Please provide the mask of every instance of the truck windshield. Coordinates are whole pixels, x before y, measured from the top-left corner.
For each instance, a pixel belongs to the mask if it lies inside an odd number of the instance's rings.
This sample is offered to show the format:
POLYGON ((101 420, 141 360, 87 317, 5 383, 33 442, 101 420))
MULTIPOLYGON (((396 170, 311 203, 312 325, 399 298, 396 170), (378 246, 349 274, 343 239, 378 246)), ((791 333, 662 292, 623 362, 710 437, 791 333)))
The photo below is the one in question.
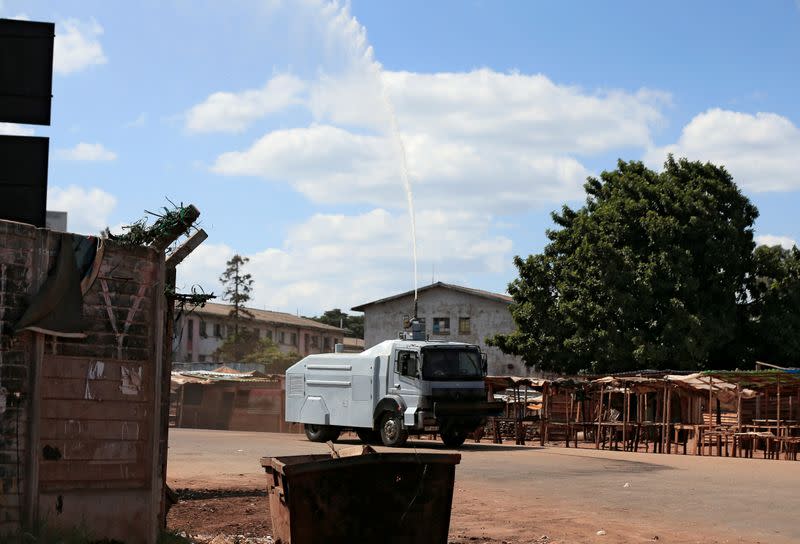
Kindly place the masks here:
POLYGON ((435 381, 456 380, 471 380, 482 379, 482 367, 480 353, 475 350, 445 349, 423 349, 422 379, 435 381))

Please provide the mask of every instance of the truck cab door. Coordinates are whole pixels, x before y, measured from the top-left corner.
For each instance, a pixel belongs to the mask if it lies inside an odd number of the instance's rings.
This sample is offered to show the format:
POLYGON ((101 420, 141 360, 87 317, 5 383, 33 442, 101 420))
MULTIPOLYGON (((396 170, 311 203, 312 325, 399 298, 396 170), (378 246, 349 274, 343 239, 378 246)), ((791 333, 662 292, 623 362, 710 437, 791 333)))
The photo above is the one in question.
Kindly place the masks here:
POLYGON ((395 352, 393 369, 390 375, 389 393, 401 396, 404 400, 407 408, 404 419, 407 426, 414 426, 414 416, 419 402, 420 392, 419 376, 420 366, 420 353, 410 350, 399 350, 395 352))

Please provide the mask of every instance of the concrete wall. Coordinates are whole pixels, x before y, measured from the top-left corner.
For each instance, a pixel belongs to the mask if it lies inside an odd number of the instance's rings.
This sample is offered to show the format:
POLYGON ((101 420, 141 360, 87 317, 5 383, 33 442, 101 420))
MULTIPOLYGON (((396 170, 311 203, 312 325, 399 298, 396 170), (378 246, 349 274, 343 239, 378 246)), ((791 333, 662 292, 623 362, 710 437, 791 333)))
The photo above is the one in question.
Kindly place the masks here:
MULTIPOLYGON (((529 373, 520 358, 503 354, 499 349, 486 346, 485 338, 500 333, 509 333, 515 331, 515 325, 508 309, 508 303, 441 287, 419 292, 418 317, 426 319, 426 331, 432 340, 465 342, 479 345, 487 354, 489 375, 512 375, 525 376, 529 373), (446 317, 450 319, 450 334, 433 334, 433 326, 434 318, 446 317), (470 321, 470 334, 459 334, 459 317, 468 317, 470 321)), ((399 332, 403 330, 403 317, 413 315, 413 295, 366 307, 365 315, 365 342, 367 349, 384 340, 397 338, 399 332)))
POLYGON ((0 445, 0 534, 17 530, 20 524, 46 520, 50 526, 76 526, 84 523, 97 539, 110 538, 133 544, 151 544, 157 536, 163 487, 159 449, 164 297, 163 256, 148 248, 127 249, 107 242, 97 278, 84 295, 81 310, 86 326, 86 338, 58 338, 41 333, 23 332, 13 335, 10 326, 18 320, 53 268, 60 249, 60 234, 26 225, 0 221, 0 384, 14 401, 2 414, 2 441, 0 445), (127 388, 124 376, 142 376, 127 388))

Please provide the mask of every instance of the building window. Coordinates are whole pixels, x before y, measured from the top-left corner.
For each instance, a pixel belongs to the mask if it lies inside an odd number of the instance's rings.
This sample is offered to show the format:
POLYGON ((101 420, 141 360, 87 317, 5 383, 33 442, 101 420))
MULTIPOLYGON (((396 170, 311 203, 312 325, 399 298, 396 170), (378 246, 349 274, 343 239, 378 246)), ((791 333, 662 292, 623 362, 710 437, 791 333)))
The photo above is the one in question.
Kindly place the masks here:
POLYGON ((204 320, 200 320, 199 328, 199 332, 200 336, 204 338, 207 337, 207 324, 204 320))
POLYGON ((450 319, 443 317, 433 318, 433 326, 432 333, 436 335, 446 335, 450 334, 450 319))
POLYGON ((194 320, 192 319, 188 319, 187 321, 187 325, 188 329, 187 334, 188 339, 193 339, 194 320))
POLYGON ((311 347, 314 348, 318 347, 318 336, 315 335, 311 337, 311 347))
POLYGON ((206 356, 204 355, 198 355, 198 361, 201 362, 205 362, 206 360, 206 356))
POLYGON ((221 324, 215 322, 214 327, 214 336, 217 338, 222 338, 223 334, 222 332, 222 328, 221 324))
POLYGON ((326 351, 331 349, 330 342, 331 339, 329 337, 325 337, 324 340, 324 348, 326 351))
POLYGON ((459 317, 459 334, 470 334, 471 330, 470 325, 470 317, 459 317))
POLYGON ((297 346, 297 334, 295 333, 291 333, 290 336, 290 344, 293 346, 297 346))
POLYGON ((273 338, 273 334, 271 330, 266 330, 265 333, 265 337, 270 340, 274 339, 273 338))
POLYGON ((278 334, 278 340, 280 344, 284 344, 285 342, 285 333, 282 331, 281 330, 278 334))
POLYGON ((254 330, 254 334, 256 339, 260 339, 261 337, 261 329, 255 328, 254 330))

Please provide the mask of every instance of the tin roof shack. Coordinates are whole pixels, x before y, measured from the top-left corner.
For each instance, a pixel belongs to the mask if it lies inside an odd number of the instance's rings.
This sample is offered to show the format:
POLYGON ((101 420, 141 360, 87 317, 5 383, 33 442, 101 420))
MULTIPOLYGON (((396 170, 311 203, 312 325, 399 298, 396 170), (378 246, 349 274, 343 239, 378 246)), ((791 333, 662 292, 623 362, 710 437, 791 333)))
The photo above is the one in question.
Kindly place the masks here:
POLYGON ((201 371, 172 372, 173 398, 175 409, 175 426, 182 427, 271 432, 300 432, 299 426, 285 422, 284 375, 264 375, 257 372, 239 373, 229 370, 225 372, 201 371))
POLYGON ((0 392, 0 477, 3 491, 0 495, 0 536, 44 520, 52 527, 85 526, 95 538, 115 539, 131 544, 154 544, 163 521, 166 448, 162 396, 163 387, 165 319, 168 304, 165 294, 165 255, 162 247, 127 247, 113 241, 55 232, 25 224, 0 220, 0 392))

